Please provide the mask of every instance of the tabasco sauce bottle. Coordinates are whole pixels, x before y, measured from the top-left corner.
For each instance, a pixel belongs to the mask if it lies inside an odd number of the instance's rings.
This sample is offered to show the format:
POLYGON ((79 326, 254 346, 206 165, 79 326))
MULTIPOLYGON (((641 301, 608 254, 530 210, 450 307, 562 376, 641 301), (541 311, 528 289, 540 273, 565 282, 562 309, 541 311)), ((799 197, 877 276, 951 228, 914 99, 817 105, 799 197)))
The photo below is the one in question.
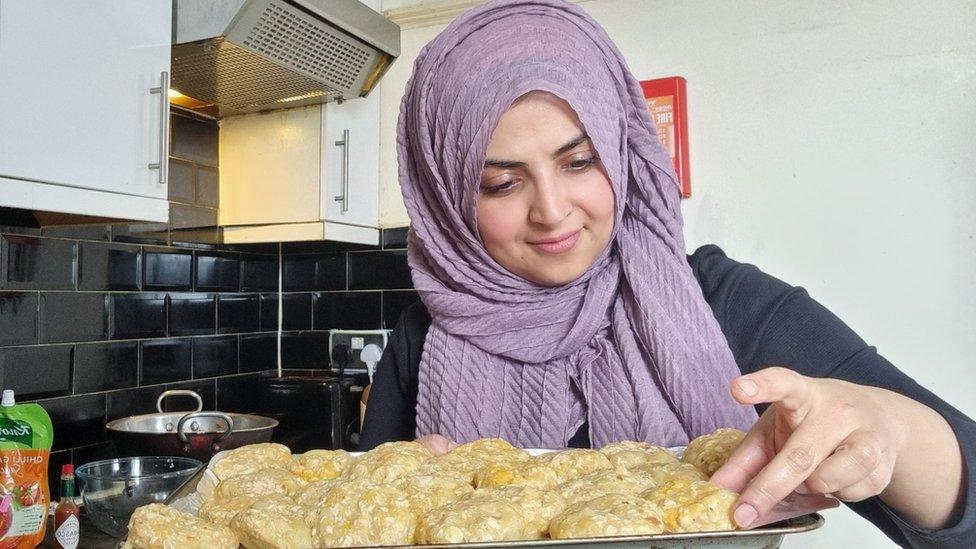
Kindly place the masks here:
POLYGON ((54 531, 54 548, 59 549, 76 549, 79 544, 80 532, 79 517, 80 513, 79 508, 74 502, 74 487, 75 483, 74 468, 72 464, 64 464, 62 468, 61 481, 61 496, 55 510, 54 531))

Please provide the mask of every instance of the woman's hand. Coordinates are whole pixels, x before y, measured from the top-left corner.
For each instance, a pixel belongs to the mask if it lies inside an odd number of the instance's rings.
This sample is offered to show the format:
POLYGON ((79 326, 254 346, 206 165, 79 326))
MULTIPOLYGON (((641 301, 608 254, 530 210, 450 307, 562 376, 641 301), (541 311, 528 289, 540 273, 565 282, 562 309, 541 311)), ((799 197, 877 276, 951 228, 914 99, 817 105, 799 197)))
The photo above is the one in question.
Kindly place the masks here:
POLYGON ((773 367, 733 380, 731 391, 734 398, 744 404, 767 403, 771 404, 722 468, 713 475, 712 481, 741 493, 733 514, 738 526, 745 528, 755 524, 779 502, 793 492, 831 495, 845 501, 858 501, 878 495, 905 518, 919 526, 933 528, 945 526, 962 491, 962 466, 958 442, 945 420, 931 409, 901 395, 882 389, 831 379, 808 378, 788 369, 773 367))
POLYGON ((423 445, 436 456, 445 454, 458 446, 459 445, 449 439, 438 434, 431 434, 419 437, 414 441, 423 445))

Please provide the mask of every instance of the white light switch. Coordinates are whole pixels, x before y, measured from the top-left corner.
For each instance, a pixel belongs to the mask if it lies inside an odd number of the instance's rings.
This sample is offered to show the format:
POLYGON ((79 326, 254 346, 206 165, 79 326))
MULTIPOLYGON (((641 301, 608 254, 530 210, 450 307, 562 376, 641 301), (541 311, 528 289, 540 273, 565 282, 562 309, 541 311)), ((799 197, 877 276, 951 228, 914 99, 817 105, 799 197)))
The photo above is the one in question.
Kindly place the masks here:
POLYGON ((351 337, 351 350, 360 350, 364 348, 365 342, 365 337, 351 337))

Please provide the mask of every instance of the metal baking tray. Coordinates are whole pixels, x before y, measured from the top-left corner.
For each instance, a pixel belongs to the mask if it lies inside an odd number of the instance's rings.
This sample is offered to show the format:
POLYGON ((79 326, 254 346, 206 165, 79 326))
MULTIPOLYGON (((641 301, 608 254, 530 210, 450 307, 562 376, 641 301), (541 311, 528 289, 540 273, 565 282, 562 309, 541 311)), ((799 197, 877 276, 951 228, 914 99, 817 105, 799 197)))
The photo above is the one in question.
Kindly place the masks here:
MULTIPOLYGON (((821 527, 824 523, 823 517, 816 512, 750 530, 648 535, 565 539, 552 539, 494 542, 476 542, 457 544, 440 544, 422 545, 425 549, 447 548, 466 549, 531 547, 535 548, 556 547, 563 549, 579 548, 596 549, 669 549, 691 547, 750 549, 763 549, 780 547, 786 535, 807 532, 821 527)), ((169 504, 179 499, 195 494, 197 484, 203 476, 206 467, 202 467, 198 472, 172 494, 164 503, 169 504)))

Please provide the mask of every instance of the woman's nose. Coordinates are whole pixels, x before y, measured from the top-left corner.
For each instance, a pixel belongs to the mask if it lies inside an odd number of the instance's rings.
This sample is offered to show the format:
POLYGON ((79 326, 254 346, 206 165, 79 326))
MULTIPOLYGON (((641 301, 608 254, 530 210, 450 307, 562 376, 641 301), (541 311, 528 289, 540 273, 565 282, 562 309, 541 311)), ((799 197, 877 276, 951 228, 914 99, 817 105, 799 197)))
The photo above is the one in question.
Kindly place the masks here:
POLYGON ((546 180, 536 180, 535 191, 529 213, 529 218, 532 222, 543 225, 556 225, 571 214, 573 207, 572 202, 566 191, 558 182, 550 178, 546 180))

